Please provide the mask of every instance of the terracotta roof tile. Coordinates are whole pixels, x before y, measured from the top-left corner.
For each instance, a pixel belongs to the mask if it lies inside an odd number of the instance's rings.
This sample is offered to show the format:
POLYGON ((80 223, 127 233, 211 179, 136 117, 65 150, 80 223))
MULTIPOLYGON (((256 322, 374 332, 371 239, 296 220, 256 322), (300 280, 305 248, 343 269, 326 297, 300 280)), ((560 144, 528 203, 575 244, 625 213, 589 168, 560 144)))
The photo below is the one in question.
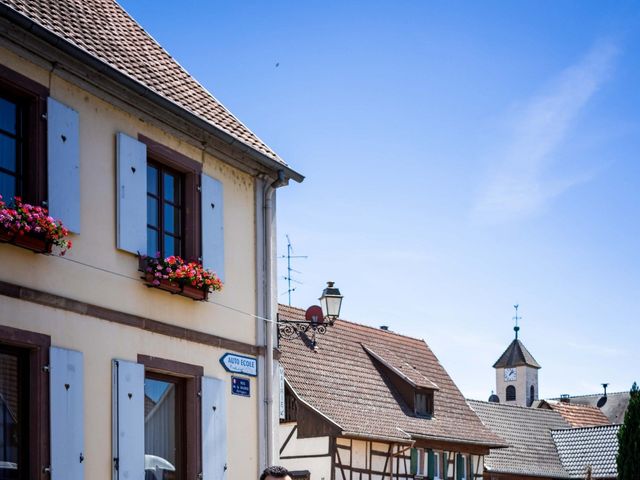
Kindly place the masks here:
POLYGON ((165 50, 114 0, 0 0, 4 4, 81 49, 148 88, 234 137, 239 141, 272 159, 284 164, 281 158, 234 116, 198 82, 165 50))
POLYGON ((583 427, 605 425, 610 425, 611 423, 605 414, 601 410, 596 407, 584 405, 573 404, 562 402, 556 402, 548 401, 547 404, 554 410, 561 414, 572 427, 583 427))
MULTIPOLYGON (((302 337, 280 340, 281 360, 288 382, 303 400, 341 426, 344 434, 353 434, 383 437, 389 439, 408 440, 412 434, 422 437, 493 446, 503 445, 502 440, 486 428, 466 403, 465 399, 431 350, 424 341, 390 332, 337 319, 324 335, 318 335, 318 350, 314 351, 302 337), (425 379, 436 384, 440 390, 434 391, 435 412, 431 418, 417 417, 410 410, 399 393, 375 366, 374 360, 362 346, 411 366, 415 378, 425 379)), ((279 311, 281 319, 304 320, 304 310, 281 305, 279 311)))

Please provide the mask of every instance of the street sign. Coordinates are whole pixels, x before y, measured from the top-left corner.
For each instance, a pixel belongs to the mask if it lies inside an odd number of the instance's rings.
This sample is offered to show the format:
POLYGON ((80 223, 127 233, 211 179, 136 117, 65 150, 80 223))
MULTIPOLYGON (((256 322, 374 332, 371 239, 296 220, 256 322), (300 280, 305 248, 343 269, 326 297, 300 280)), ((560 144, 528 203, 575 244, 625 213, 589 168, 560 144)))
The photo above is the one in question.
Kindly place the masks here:
POLYGON ((250 397, 250 380, 247 378, 232 376, 231 378, 232 394, 235 395, 247 397, 250 397))
POLYGON ((227 372, 238 373, 251 376, 257 376, 257 360, 254 358, 231 353, 226 353, 220 358, 220 362, 227 372))

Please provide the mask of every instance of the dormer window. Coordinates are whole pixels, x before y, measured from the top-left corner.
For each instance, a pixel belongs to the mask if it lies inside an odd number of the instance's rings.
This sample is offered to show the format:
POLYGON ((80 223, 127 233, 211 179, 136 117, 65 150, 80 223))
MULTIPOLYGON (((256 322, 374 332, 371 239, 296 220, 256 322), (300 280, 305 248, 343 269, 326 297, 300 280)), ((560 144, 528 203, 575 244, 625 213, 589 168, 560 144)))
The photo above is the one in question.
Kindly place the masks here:
POLYGON ((429 416, 433 414, 433 392, 427 391, 416 391, 415 393, 414 410, 416 415, 425 416, 429 416))

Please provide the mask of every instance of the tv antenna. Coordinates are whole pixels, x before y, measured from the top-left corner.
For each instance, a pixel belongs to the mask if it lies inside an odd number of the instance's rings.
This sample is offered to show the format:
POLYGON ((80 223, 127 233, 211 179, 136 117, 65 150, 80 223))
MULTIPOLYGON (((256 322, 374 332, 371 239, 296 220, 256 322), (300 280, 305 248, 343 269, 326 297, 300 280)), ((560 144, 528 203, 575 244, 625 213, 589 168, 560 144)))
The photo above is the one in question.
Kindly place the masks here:
POLYGON ((287 291, 284 293, 288 295, 288 305, 291 306, 291 293, 297 289, 294 285, 292 288, 292 283, 300 285, 303 283, 293 278, 292 277, 292 272, 295 273, 301 274, 301 272, 296 270, 291 267, 291 260, 301 258, 309 258, 305 255, 293 255, 293 248, 288 234, 286 235, 287 241, 287 255, 282 255, 278 258, 287 258, 287 275, 283 277, 287 282, 287 291))

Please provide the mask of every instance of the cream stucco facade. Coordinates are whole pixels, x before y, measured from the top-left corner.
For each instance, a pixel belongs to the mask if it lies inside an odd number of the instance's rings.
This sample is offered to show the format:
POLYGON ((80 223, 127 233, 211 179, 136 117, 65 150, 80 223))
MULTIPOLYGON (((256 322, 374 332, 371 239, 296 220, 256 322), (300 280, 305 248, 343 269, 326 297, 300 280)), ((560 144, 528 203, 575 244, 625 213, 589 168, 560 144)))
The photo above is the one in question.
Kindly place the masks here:
POLYGON ((29 294, 0 294, 0 326, 47 335, 52 345, 82 352, 84 361, 84 478, 107 480, 113 476, 112 439, 112 360, 119 359, 135 362, 142 355, 200 366, 205 375, 224 380, 226 394, 228 463, 227 479, 257 478, 264 459, 264 419, 273 413, 266 409, 261 377, 249 377, 251 396, 245 397, 231 395, 230 376, 218 360, 229 352, 257 357, 260 368, 264 368, 264 327, 256 315, 269 315, 261 303, 273 290, 271 279, 259 270, 269 259, 260 239, 265 219, 258 201, 266 178, 236 166, 210 148, 198 147, 196 141, 143 111, 94 87, 85 88, 86 80, 56 68, 3 38, 0 47, 0 64, 48 88, 51 97, 76 111, 79 117, 81 230, 79 234, 72 234, 73 247, 65 256, 39 255, 10 244, 0 244, 0 279, 5 293, 23 287, 29 294), (202 172, 220 181, 224 188, 224 289, 211 295, 208 302, 197 302, 146 286, 141 279, 136 255, 116 249, 116 136, 120 131, 134 138, 143 135, 201 164, 202 172), (84 313, 84 305, 108 309, 111 319, 84 313), (186 332, 181 336, 165 325, 179 327, 186 332), (147 322, 143 328, 133 321, 126 324, 132 318, 147 322))

